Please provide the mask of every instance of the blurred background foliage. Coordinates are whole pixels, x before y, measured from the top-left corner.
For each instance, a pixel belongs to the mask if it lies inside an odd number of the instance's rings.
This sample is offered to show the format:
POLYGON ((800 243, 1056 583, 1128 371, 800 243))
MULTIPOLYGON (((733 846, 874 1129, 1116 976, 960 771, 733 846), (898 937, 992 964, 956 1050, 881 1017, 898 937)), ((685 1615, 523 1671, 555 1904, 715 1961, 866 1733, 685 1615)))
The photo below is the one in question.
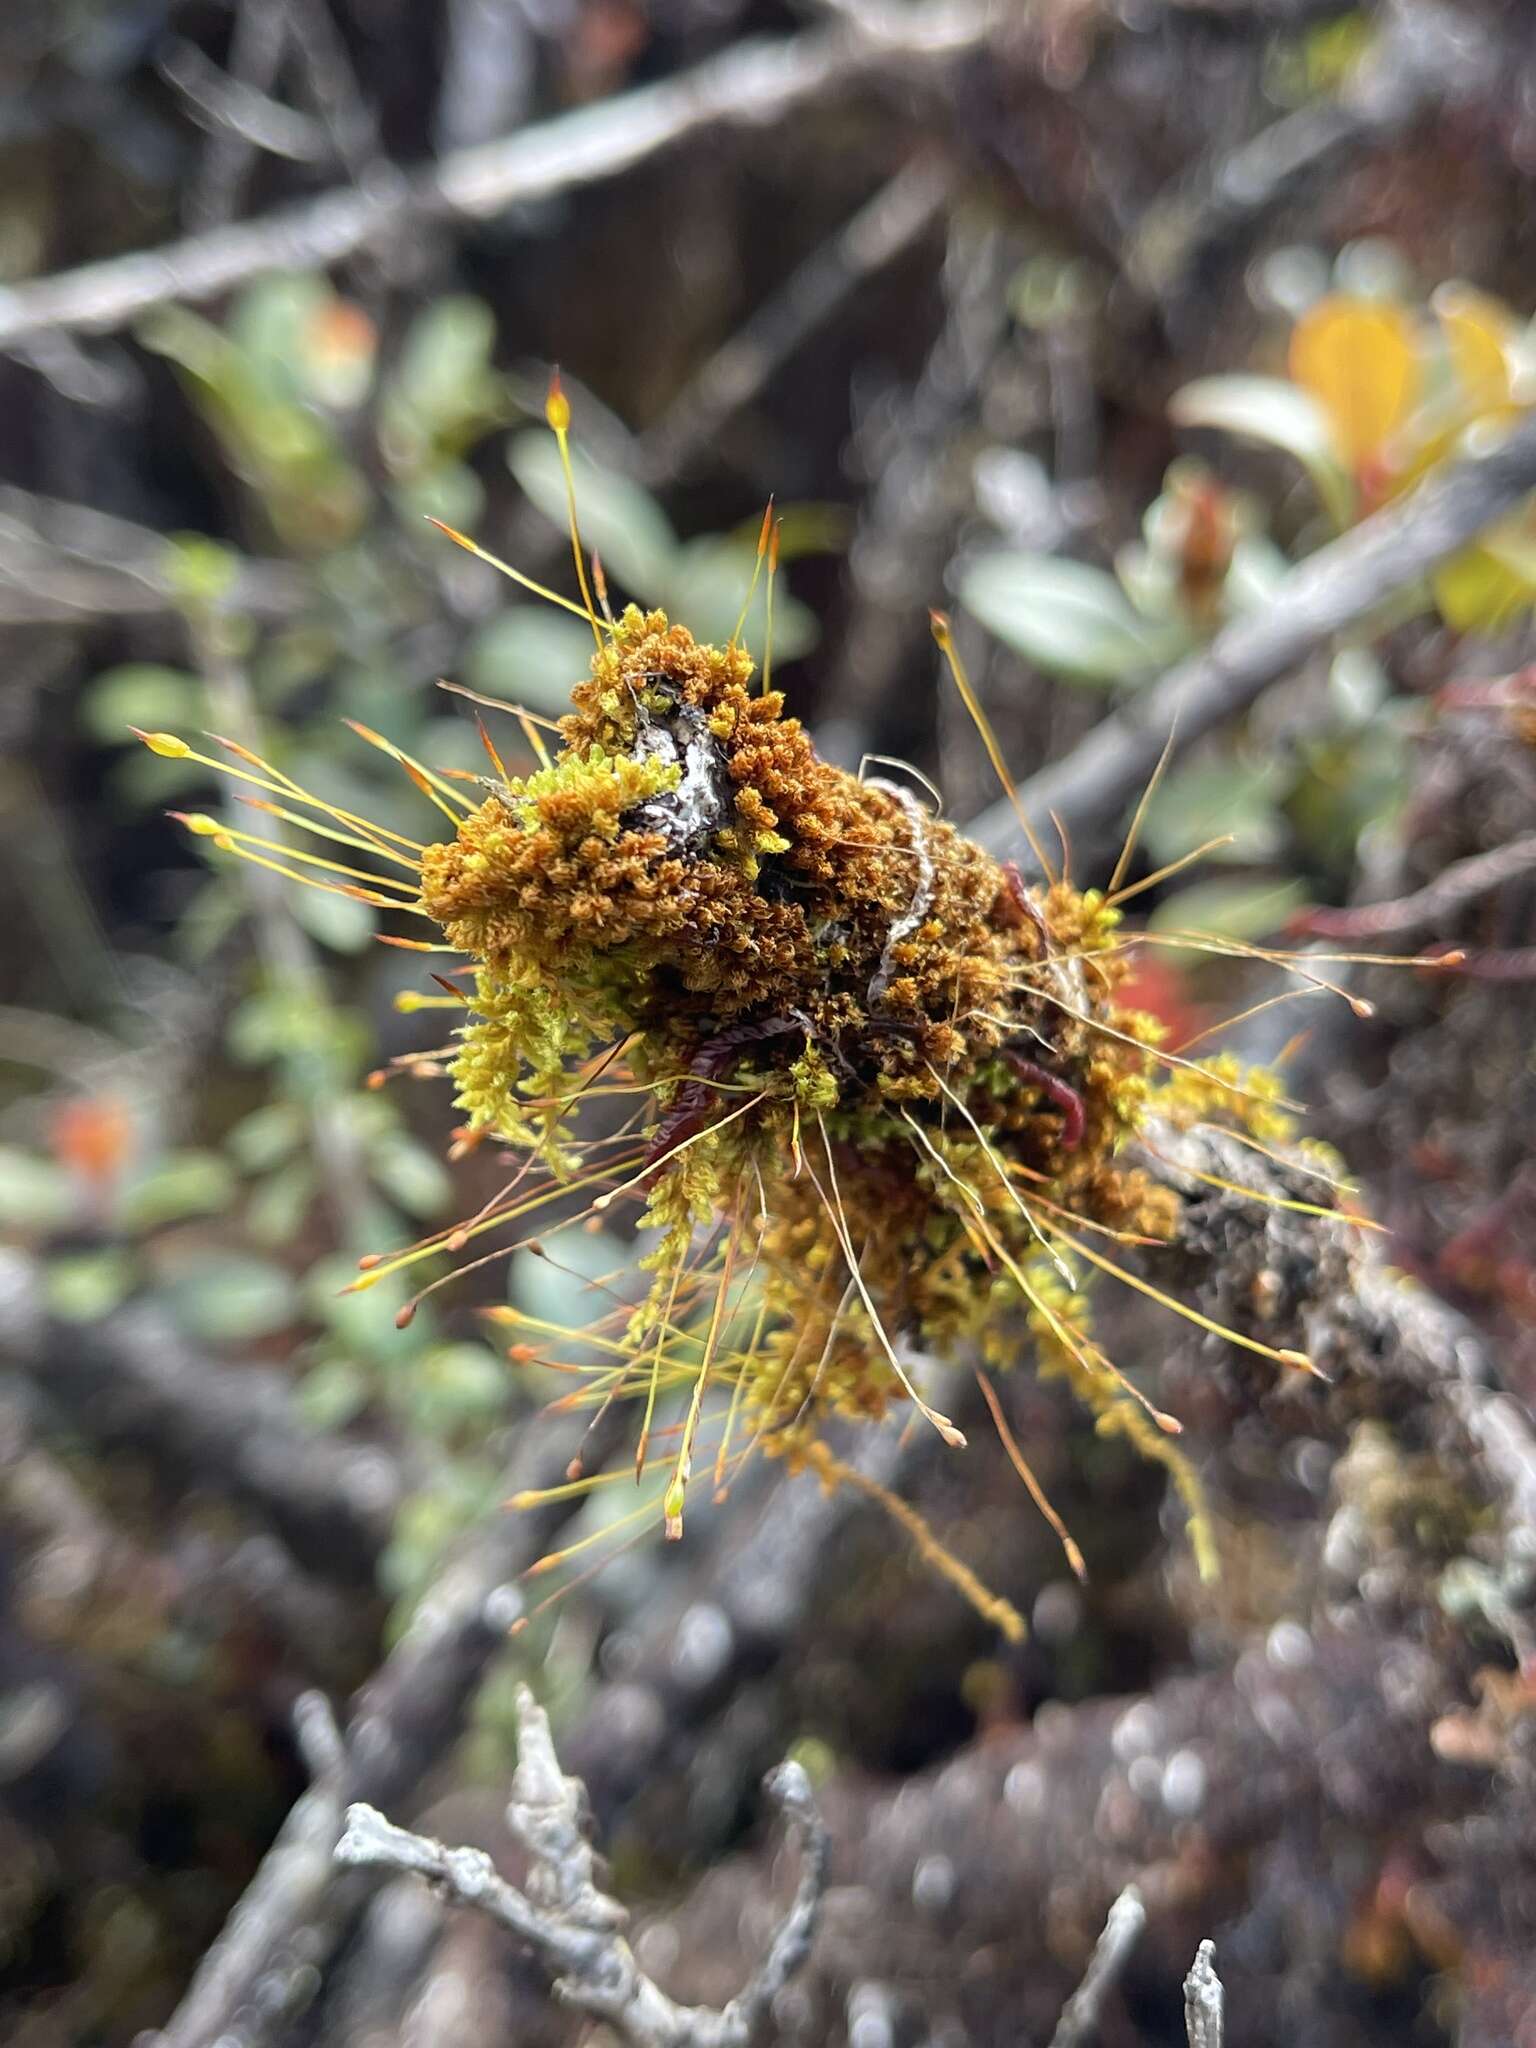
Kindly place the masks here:
MULTIPOLYGON (((342 1295, 359 1257, 471 1213, 496 1185, 494 1161, 444 1162, 451 1115, 419 961, 378 945, 374 907, 239 870, 165 817, 222 803, 202 768, 146 754, 128 728, 220 733, 361 814, 416 834, 422 799, 349 719, 447 771, 483 772, 473 717, 437 678, 555 717, 588 658, 588 631, 449 546, 430 517, 563 588, 565 492, 540 408, 555 361, 575 401, 583 523, 613 590, 723 639, 741 610, 765 499, 784 520, 775 675, 832 755, 908 757, 966 818, 994 796, 978 741, 940 685, 925 611, 954 600, 988 707, 1021 774, 1067 751, 1105 713, 1276 594, 1291 566, 1536 404, 1530 284, 1533 80, 1518 5, 1462 8, 1463 32, 1515 53, 1480 101, 1421 100, 1322 184, 1280 188, 1231 249, 1202 241, 1173 285, 1161 198, 1199 199, 1222 156, 1272 124, 1345 108, 1412 8, 1041 0, 997 57, 863 71, 770 125, 702 129, 624 169, 476 219, 409 218, 331 272, 270 262, 206 303, 170 292, 124 329, 34 332, 0 354, 0 902, 0 1220, 12 1307, 0 1463, 0 2022, 27 2047, 126 2041, 164 2019, 302 1780, 287 1714, 306 1685, 344 1696, 408 1630, 464 1536, 497 1513, 543 1382, 511 1371, 474 1311, 503 1299, 566 1323, 626 1273, 622 1238, 587 1237, 577 1263, 493 1265, 397 1330, 392 1286, 342 1295), (244 1433, 374 1462, 334 1553, 275 1479, 251 1482, 198 1403, 231 1382, 256 1390, 244 1433), (100 1381, 47 1369, 105 1345, 100 1381), (182 1347, 197 1364, 168 1394, 155 1375, 182 1347), (148 1423, 122 1405, 154 1385, 148 1423)), ((862 10, 801 0, 12 0, 0 22, 0 294, 50 273, 353 193, 581 107, 594 113, 758 37, 842 33, 862 10)), ((1138 907, 1152 928, 1269 939, 1305 904, 1347 902, 1404 829, 1441 685, 1528 657, 1536 536, 1529 505, 1173 764, 1146 812, 1138 874, 1225 842, 1138 907)), ((1136 1685, 1189 1649, 1167 1598, 1132 1611, 1157 1508, 1104 1445, 1075 1446, 1062 1481, 1097 1507, 1107 1590, 1086 1608, 1028 1552, 1020 1602, 1055 1597, 1028 1665, 1009 1665, 879 1558, 773 1713, 809 1754, 914 1769, 976 1729, 1039 1703, 1136 1685), (866 1631, 888 1603, 905 1614, 878 1699, 866 1631)), ((458 1765, 476 1783, 506 1772, 512 1678, 530 1672, 566 1718, 641 1654, 624 1620, 683 1566, 654 1543, 487 1661, 458 1765)), ((1183 1033, 1241 1004, 1225 969, 1157 953, 1135 993, 1183 1033)), ((631 1861, 658 1883, 734 1838, 735 1794, 698 1831, 631 1861)), ((955 1505, 1005 1555, 1022 1503, 955 1505)), ((568 1542, 620 1509, 616 1490, 582 1512, 568 1542)), ((510 720, 496 724, 509 767, 532 761, 510 720)))

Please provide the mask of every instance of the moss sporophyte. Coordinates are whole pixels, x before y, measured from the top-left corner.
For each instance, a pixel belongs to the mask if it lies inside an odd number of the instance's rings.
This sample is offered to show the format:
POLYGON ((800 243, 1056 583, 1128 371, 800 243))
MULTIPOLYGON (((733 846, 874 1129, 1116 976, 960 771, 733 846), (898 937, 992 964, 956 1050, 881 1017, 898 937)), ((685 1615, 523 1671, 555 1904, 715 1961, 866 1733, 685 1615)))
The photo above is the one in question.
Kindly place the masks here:
MULTIPOLYGON (((449 1044, 411 1063, 451 1075, 462 1120, 455 1145, 504 1147, 517 1166, 475 1215, 410 1247, 364 1260, 356 1288, 425 1265, 428 1293, 456 1277, 466 1247, 492 1260, 630 1205, 649 1279, 588 1326, 563 1331, 513 1305, 489 1310, 516 1362, 553 1364, 572 1376, 571 1409, 636 1397, 637 1510, 602 1530, 604 1541, 660 1523, 675 1537, 699 1488, 719 1498, 756 1456, 876 1491, 826 1444, 828 1421, 914 1413, 957 1448, 964 1437, 923 1391, 944 1361, 1065 1378, 1105 1433, 1122 1434, 1172 1473, 1203 1568, 1212 1563, 1195 1477, 1175 1444, 1179 1429, 1095 1345, 1087 1289, 1107 1275, 1214 1329, 1118 1256, 1175 1234, 1179 1199, 1126 1158, 1127 1143, 1152 1122, 1222 1121, 1264 1147, 1291 1133, 1276 1077, 1164 1045, 1162 1026, 1118 1001, 1139 941, 1121 931, 1121 866, 1103 893, 1049 878, 1038 890, 968 839, 903 782, 856 775, 825 762, 739 642, 707 646, 660 612, 610 614, 597 567, 595 606, 573 518, 573 549, 596 650, 551 752, 526 714, 522 728, 542 765, 512 776, 485 734, 492 773, 469 793, 371 734, 446 818, 447 836, 425 846, 305 791, 277 767, 224 741, 221 760, 166 734, 141 735, 152 749, 217 766, 267 812, 329 844, 317 854, 203 815, 184 821, 222 849, 436 927, 432 938, 387 940, 456 959, 410 1007, 441 1007, 459 1018, 449 1044)), ((905 1503, 885 1499, 931 1561, 1011 1635, 1023 1623, 931 1538, 905 1503)), ((990 1399, 1004 1446, 1079 1571, 1082 1562, 990 1399)), ((940 618, 934 631, 993 757, 997 749, 940 618)), ((1285 1369, 1307 1368, 1306 1357, 1221 1331, 1285 1369)), ((573 1450, 571 1489, 607 1484, 573 1450)), ((558 395, 549 414, 564 453, 566 421, 558 395)), ((775 534, 764 520, 770 604, 775 534)))

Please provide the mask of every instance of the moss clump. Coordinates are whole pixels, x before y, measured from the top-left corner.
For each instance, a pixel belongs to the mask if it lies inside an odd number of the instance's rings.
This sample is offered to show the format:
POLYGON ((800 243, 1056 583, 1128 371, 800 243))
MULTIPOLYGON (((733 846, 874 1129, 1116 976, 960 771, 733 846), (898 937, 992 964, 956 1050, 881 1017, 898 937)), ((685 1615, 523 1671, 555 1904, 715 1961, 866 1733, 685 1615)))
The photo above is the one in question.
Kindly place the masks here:
MULTIPOLYGON (((365 1272, 359 1287, 474 1239, 525 1243, 532 1218, 544 1238, 627 1198, 639 1204, 653 1282, 644 1300, 601 1309, 559 1358, 557 1333, 508 1306, 513 1359, 553 1362, 579 1380, 567 1406, 644 1397, 636 1465, 665 1468, 655 1509, 677 1534, 700 1447, 711 1440, 717 1492, 757 1450, 845 1478, 822 1433, 830 1416, 875 1419, 911 1403, 953 1443, 961 1434, 918 1390, 916 1356, 969 1355, 1065 1377, 1099 1422, 1167 1465, 1199 1520, 1195 1484, 1170 1442, 1177 1427, 1128 1384, 1092 1341, 1087 1286, 1104 1269, 1167 1301, 1115 1261, 1117 1246, 1162 1241, 1176 1225, 1176 1197, 1124 1160, 1125 1143, 1153 1116, 1235 1119, 1269 1142, 1288 1130, 1275 1085, 1220 1059, 1195 1065, 1161 1053, 1156 1021, 1119 1004, 1131 957, 1113 899, 1056 880, 1037 891, 894 782, 856 777, 822 760, 778 693, 757 690, 743 649, 703 645, 660 613, 629 609, 602 637, 588 678, 576 684, 557 757, 526 778, 498 775, 445 842, 420 849, 416 911, 467 957, 451 996, 420 999, 461 1010, 448 1060, 469 1142, 493 1140, 538 1156, 545 1178, 518 1173, 469 1221, 365 1272), (663 1450, 652 1419, 670 1394, 682 1411, 663 1450), (621 1121, 592 1133, 615 1094, 621 1121)), ((403 842, 303 794, 396 867, 403 842)), ((446 809, 455 789, 410 762, 409 771, 446 809)))
POLYGON ((513 1144, 541 1143, 558 1160, 579 1156, 580 1138, 562 1117, 531 1131, 527 1097, 581 1092, 570 1063, 623 1045, 622 1068, 650 1097, 627 1184, 657 1230, 652 1294, 616 1335, 628 1358, 596 1375, 591 1396, 692 1389, 681 1454, 669 1454, 668 1521, 679 1521, 708 1386, 729 1404, 715 1472, 732 1470, 728 1437, 803 1462, 832 1414, 873 1418, 918 1397, 906 1357, 971 1347, 998 1368, 1024 1355, 1070 1382, 1101 1422, 1168 1465, 1193 1506, 1195 1486, 1171 1447, 1171 1425, 1128 1387, 1090 1337, 1086 1280, 1117 1239, 1147 1243, 1171 1234, 1176 1199, 1120 1157, 1155 1105, 1183 1118, 1236 1115, 1267 1140, 1283 1133, 1276 1088, 1224 1062, 1159 1066, 1157 1022, 1116 1003, 1128 957, 1111 903, 1058 881, 1038 892, 895 784, 858 778, 822 760, 778 692, 757 693, 743 650, 703 645, 663 615, 629 609, 608 636, 574 695, 553 766, 496 789, 422 864, 422 904, 479 967, 454 1069, 471 1120, 513 1144))

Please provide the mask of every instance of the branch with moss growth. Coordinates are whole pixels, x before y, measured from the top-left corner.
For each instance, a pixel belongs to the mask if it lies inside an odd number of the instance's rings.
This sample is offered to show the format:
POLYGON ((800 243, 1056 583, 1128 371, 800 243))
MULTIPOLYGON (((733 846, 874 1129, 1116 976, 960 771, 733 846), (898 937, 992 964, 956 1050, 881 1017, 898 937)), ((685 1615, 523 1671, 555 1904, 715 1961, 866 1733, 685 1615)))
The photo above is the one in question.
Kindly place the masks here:
POLYGON ((507 1813, 508 1824, 534 1863, 525 1893, 502 1879, 484 1852, 445 1845, 395 1826, 369 1804, 353 1804, 335 1854, 342 1864, 380 1866, 422 1875, 457 1902, 482 1910, 530 1946, 553 1975, 556 1998, 609 2024, 634 2048, 745 2048, 765 2020, 779 1991, 803 1965, 809 1953, 827 1877, 831 1847, 802 1767, 789 1761, 770 1774, 764 1787, 801 1841, 803 1864, 797 1892, 760 1965, 740 1994, 719 2011, 678 2005, 641 1969, 621 1931, 628 1915, 594 1880, 594 1853, 582 1829, 583 1787, 561 1772, 545 1714, 524 1686, 516 1701, 519 1757, 507 1813))

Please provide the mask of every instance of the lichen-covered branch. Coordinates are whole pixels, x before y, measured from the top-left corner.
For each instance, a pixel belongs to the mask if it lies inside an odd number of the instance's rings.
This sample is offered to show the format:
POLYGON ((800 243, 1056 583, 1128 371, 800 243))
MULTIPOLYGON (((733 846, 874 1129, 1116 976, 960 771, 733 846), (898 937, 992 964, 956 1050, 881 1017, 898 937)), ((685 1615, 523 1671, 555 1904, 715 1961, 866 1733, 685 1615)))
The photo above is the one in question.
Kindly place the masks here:
POLYGON ((525 1893, 501 1878, 486 1853, 454 1848, 393 1825, 371 1805, 353 1804, 335 1854, 341 1863, 391 1868, 423 1875, 456 1901, 480 1909, 531 1946, 553 1975, 557 1998, 608 2023, 635 2048, 745 2048, 783 1986, 807 1959, 827 1876, 830 1846, 803 1769, 790 1761, 769 1776, 765 1788, 802 1842, 803 1866, 797 1893, 760 1966, 741 1993, 719 2010, 680 2006, 643 1972, 622 1932, 627 1915, 594 1881, 593 1852, 582 1828, 582 1787, 561 1772, 545 1713, 525 1687, 518 1694, 519 1757, 506 1819, 534 1863, 525 1893))
POLYGON ((1185 2013, 1188 2048, 1224 2048, 1224 1989, 1215 1969, 1215 1944, 1208 1939, 1202 1942, 1184 1985, 1185 2013))
POLYGON ((1134 1886, 1126 1886, 1113 1903, 1081 1984, 1064 2006, 1050 2048, 1083 2048, 1096 2038, 1100 2015, 1106 1994, 1118 1978, 1145 1925, 1146 1911, 1140 1894, 1134 1886))

